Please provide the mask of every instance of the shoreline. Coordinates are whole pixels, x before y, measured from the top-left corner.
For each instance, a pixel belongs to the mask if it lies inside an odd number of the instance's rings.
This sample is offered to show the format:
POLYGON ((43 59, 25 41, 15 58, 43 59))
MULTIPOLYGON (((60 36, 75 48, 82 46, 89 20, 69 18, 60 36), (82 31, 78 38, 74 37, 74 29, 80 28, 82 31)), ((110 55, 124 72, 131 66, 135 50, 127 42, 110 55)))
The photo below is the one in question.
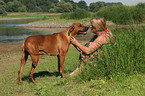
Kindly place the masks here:
MULTIPOLYGON (((46 20, 36 21, 25 24, 20 25, 16 25, 17 27, 21 27, 36 28, 66 28, 72 24, 72 23, 79 22, 85 24, 83 25, 89 26, 90 24, 89 20, 88 23, 85 19, 85 21, 81 20, 83 21, 79 20, 68 20, 58 19, 60 20, 54 19, 55 20, 47 18, 46 20)), ((145 24, 137 24, 123 25, 118 25, 110 21, 107 21, 107 27, 108 27, 112 29, 117 28, 127 28, 131 26, 145 26, 145 24)), ((5 18, 0 18, 0 20, 13 20, 28 19, 33 19, 31 18, 13 18, 3 17, 5 18)))
POLYGON ((13 18, 3 17, 5 18, 0 18, 0 20, 14 20, 27 19, 32 19, 30 18, 13 18))

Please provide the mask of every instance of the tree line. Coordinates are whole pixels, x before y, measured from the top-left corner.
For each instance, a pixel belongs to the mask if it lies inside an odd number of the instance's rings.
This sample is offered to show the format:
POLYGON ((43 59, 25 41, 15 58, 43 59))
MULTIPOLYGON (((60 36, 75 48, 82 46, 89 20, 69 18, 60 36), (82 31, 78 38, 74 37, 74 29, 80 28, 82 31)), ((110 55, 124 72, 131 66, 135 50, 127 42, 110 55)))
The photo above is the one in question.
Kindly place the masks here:
POLYGON ((81 9, 85 9, 87 11, 92 12, 96 12, 103 7, 107 6, 120 5, 124 5, 120 2, 116 3, 107 3, 103 2, 99 1, 101 2, 96 2, 90 3, 90 4, 88 7, 86 2, 82 0, 78 2, 79 3, 72 1, 74 0, 59 0, 61 1, 57 0, 0 0, 0 14, 5 14, 7 12, 45 12, 56 13, 73 12, 77 9, 79 8, 81 9))

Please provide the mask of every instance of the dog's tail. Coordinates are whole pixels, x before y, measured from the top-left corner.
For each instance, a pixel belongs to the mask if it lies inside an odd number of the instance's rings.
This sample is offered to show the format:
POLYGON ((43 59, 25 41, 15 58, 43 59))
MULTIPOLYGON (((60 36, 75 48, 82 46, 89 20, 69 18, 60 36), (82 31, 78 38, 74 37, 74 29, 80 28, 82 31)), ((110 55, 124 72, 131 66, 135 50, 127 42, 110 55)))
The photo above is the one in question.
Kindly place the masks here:
POLYGON ((24 41, 21 46, 22 50, 21 60, 21 64, 26 62, 29 54, 25 48, 24 41))

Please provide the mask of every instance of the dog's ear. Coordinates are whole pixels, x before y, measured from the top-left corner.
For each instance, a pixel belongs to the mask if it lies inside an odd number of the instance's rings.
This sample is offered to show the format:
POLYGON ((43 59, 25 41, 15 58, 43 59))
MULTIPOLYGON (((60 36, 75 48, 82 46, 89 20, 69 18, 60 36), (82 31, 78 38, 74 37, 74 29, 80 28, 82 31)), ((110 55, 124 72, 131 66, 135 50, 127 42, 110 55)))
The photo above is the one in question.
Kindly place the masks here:
POLYGON ((68 36, 70 36, 70 34, 73 30, 74 32, 74 27, 75 26, 71 27, 68 33, 68 36))

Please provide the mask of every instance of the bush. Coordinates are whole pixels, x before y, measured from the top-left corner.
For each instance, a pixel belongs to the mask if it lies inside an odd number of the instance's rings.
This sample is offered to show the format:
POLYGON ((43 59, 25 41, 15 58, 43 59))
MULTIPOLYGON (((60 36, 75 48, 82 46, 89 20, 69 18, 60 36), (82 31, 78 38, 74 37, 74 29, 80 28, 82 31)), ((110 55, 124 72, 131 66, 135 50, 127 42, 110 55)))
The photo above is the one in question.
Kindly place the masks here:
POLYGON ((136 22, 142 22, 144 20, 145 14, 144 16, 145 12, 145 8, 143 7, 139 4, 140 5, 132 6, 126 6, 122 5, 116 6, 106 7, 102 8, 99 12, 96 13, 97 17, 98 15, 103 17, 108 20, 110 20, 117 24, 130 24, 136 22))
POLYGON ((123 74, 127 76, 128 75, 130 75, 138 73, 145 73, 145 58, 144 60, 145 54, 145 44, 144 35, 145 37, 144 30, 145 28, 141 28, 143 29, 132 27, 134 28, 124 29, 117 29, 113 31, 114 35, 114 38, 117 44, 118 45, 114 46, 110 47, 110 46, 104 48, 102 54, 98 54, 98 55, 94 61, 96 65, 96 66, 91 65, 91 63, 87 64, 84 64, 84 67, 82 73, 80 74, 80 78, 85 81, 87 80, 96 79, 98 75, 103 78, 107 77, 108 78, 113 78, 116 76, 123 75, 123 74))
POLYGON ((2 1, 0 1, 0 15, 6 15, 6 13, 5 6, 6 6, 4 2, 2 1))
POLYGON ((60 18, 63 19, 81 19, 91 17, 91 14, 87 11, 83 9, 76 9, 74 12, 70 13, 65 13, 61 14, 60 18))
POLYGON ((14 0, 13 2, 9 1, 7 4, 6 9, 8 12, 26 12, 27 10, 26 11, 26 6, 21 3, 20 1, 14 0))
POLYGON ((72 13, 70 15, 70 19, 81 19, 90 17, 91 15, 89 12, 83 9, 77 9, 72 13))
POLYGON ((4 10, 6 9, 0 6, 0 15, 4 14, 6 11, 4 10))
POLYGON ((132 16, 134 21, 138 23, 140 22, 144 22, 143 21, 145 18, 145 6, 144 9, 141 5, 141 4, 136 5, 138 6, 134 6, 130 8, 132 16))
POLYGON ((70 19, 70 13, 64 13, 60 15, 60 18, 63 19, 70 19))
POLYGON ((127 24, 131 22, 132 20, 132 16, 128 6, 121 5, 117 6, 106 7, 102 8, 99 12, 98 11, 96 15, 99 16, 97 15, 104 17, 105 19, 113 21, 114 23, 121 24, 127 24))
POLYGON ((68 2, 61 1, 57 3, 56 7, 54 7, 55 11, 56 9, 58 13, 68 12, 72 12, 73 8, 72 4, 68 2))

